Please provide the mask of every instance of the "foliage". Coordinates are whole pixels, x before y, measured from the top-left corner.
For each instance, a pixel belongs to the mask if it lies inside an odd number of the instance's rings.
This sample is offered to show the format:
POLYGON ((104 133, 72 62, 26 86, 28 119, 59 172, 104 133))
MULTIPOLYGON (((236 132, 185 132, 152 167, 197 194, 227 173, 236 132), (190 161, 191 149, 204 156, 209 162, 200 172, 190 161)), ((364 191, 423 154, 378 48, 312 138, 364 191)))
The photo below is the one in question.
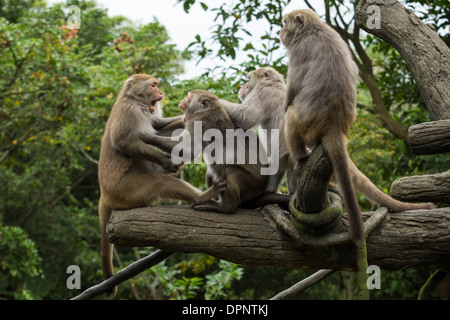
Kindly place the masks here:
MULTIPOLYGON (((243 0, 230 2, 179 0, 187 13, 194 4, 216 13, 216 24, 212 33, 212 41, 218 49, 213 49, 209 39, 194 38, 188 50, 180 51, 171 43, 166 30, 157 20, 145 25, 137 25, 123 17, 110 17, 106 9, 99 8, 93 1, 67 1, 80 7, 83 12, 82 29, 70 29, 67 25, 68 15, 65 4, 46 5, 44 1, 18 1, 0 0, 0 180, 0 297, 8 299, 67 299, 77 294, 66 288, 66 266, 76 264, 82 269, 82 290, 101 282, 97 204, 99 195, 96 164, 105 123, 124 80, 133 73, 149 73, 159 78, 165 97, 163 104, 165 116, 181 114, 177 103, 193 88, 207 89, 227 100, 238 101, 237 92, 247 72, 262 65, 273 65, 284 75, 288 67, 278 39, 282 9, 291 1, 243 0), (182 72, 181 60, 195 58, 202 59, 214 55, 226 62, 215 70, 219 76, 177 81, 176 76, 182 72), (249 28, 255 21, 266 21, 265 27, 260 35, 249 28), (231 73, 224 70, 230 66, 231 73)), ((310 271, 263 267, 243 267, 200 254, 177 254, 120 286, 119 299, 267 299, 308 275, 310 271)), ((358 119, 350 132, 349 149, 352 158, 382 190, 388 192, 390 184, 395 178, 411 174, 445 171, 446 157, 415 157, 382 126, 378 118, 367 109, 359 110, 358 119)), ((397 120, 408 124, 427 121, 427 114, 417 88, 400 56, 389 45, 368 36, 361 41, 376 67, 376 76, 387 106, 397 120)), ((399 299, 411 298, 413 290, 426 280, 428 270, 412 271, 387 274, 382 296, 399 299)), ((339 273, 298 296, 303 299, 352 298, 351 274, 339 273)), ((407 1, 408 5, 427 2, 424 17, 436 22, 439 32, 448 27, 448 8, 443 1, 407 1)), ((190 164, 184 166, 180 176, 199 188, 204 188, 205 165, 190 164)), ((115 265, 118 270, 137 259, 149 249, 116 248, 115 265)), ((371 105, 366 86, 360 83, 358 100, 362 105, 371 105)), ((360 202, 367 209, 371 209, 371 204, 361 197, 360 202)), ((343 1, 328 1, 335 6, 342 5, 343 1)))
MULTIPOLYGON (((4 224, 21 226, 34 239, 43 259, 42 266, 45 276, 34 288, 39 297, 66 298, 71 294, 65 287, 65 268, 83 256, 91 256, 88 252, 92 250, 98 251, 98 221, 97 214, 98 184, 96 176, 96 164, 91 161, 98 158, 101 137, 106 119, 124 80, 136 71, 154 74, 163 80, 165 89, 176 73, 181 72, 180 61, 182 55, 168 40, 167 31, 156 21, 144 26, 133 27, 130 21, 125 28, 116 23, 124 19, 110 18, 91 2, 85 1, 86 15, 103 16, 101 20, 89 19, 83 20, 84 26, 81 30, 90 29, 89 24, 99 26, 112 37, 128 32, 135 43, 120 43, 121 51, 117 50, 112 42, 103 44, 100 49, 94 46, 102 41, 103 34, 92 33, 82 39, 77 29, 68 29, 65 24, 67 18, 60 3, 49 8, 40 6, 25 12, 16 22, 0 17, 0 115, 2 130, 0 134, 0 170, 2 183, 0 189, 0 217, 4 224), (155 63, 163 65, 165 69, 160 69, 155 63)), ((98 271, 99 261, 92 260, 98 271)))
POLYGON ((2 259, 0 262, 0 297, 7 298, 26 299, 30 299, 34 298, 33 294, 26 288, 25 284, 28 278, 38 277, 42 275, 41 258, 34 242, 28 236, 25 231, 18 227, 4 226, 0 226, 0 255, 2 259))

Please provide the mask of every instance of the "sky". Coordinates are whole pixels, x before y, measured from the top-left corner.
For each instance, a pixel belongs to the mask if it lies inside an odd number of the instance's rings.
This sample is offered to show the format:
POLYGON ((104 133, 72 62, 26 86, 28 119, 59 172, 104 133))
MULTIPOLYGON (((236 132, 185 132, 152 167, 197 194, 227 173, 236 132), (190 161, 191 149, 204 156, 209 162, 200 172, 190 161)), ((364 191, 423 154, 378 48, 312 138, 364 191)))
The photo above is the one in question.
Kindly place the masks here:
MULTIPOLYGON (((199 34, 203 40, 211 37, 211 29, 214 25, 215 12, 206 11, 197 3, 191 7, 189 14, 186 14, 182 4, 177 4, 176 0, 96 0, 100 7, 107 8, 110 16, 122 15, 136 23, 145 24, 153 22, 155 16, 161 24, 165 26, 171 39, 170 42, 176 44, 178 49, 183 50, 194 40, 196 35, 199 34)), ((207 68, 212 68, 217 65, 226 63, 217 58, 208 58, 203 60, 196 66, 197 61, 194 57, 194 60, 184 63, 185 72, 179 79, 188 79, 202 75, 207 68)), ((262 32, 266 28, 260 24, 254 24, 249 28, 252 32, 255 39, 259 39, 258 31, 262 32)), ((285 13, 300 7, 304 2, 299 0, 295 0, 285 9, 285 13)), ((60 0, 46 0, 49 5, 66 1, 60 0)), ((205 1, 206 4, 211 4, 211 1, 205 1)), ((216 2, 219 3, 226 2, 226 0, 216 2)))

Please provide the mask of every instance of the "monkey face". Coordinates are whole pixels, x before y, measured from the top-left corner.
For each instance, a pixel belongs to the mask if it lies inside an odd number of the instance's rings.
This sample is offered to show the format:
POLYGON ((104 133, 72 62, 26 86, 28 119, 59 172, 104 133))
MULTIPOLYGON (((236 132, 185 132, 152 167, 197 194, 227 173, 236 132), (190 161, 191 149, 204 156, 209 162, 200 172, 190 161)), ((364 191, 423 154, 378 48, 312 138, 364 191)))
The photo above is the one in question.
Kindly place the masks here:
POLYGON ((156 103, 164 98, 162 91, 158 88, 158 83, 155 81, 150 80, 148 84, 148 91, 147 95, 149 98, 149 103, 150 103, 149 107, 151 112, 154 112, 156 108, 156 103))
POLYGON ((124 89, 128 97, 133 99, 141 105, 149 108, 152 113, 156 110, 156 103, 163 99, 163 94, 158 87, 158 80, 152 76, 141 74, 137 74, 130 77, 125 83, 124 89))
POLYGON ((192 98, 191 92, 188 92, 187 98, 186 96, 181 102, 180 100, 179 107, 184 112, 185 112, 187 108, 189 103, 192 98))
POLYGON ((217 97, 211 93, 205 90, 195 89, 197 90, 190 91, 187 96, 181 101, 179 105, 180 109, 182 109, 185 114, 185 120, 187 120, 191 117, 197 114, 205 112, 211 109, 220 105, 217 97))

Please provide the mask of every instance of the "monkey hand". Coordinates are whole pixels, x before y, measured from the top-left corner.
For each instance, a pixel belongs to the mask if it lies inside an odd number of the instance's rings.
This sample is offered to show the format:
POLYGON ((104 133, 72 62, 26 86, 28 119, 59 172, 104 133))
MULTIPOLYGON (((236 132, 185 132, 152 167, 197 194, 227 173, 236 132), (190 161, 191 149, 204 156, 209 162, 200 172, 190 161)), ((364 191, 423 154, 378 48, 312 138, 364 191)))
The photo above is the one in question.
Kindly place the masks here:
POLYGON ((178 171, 179 167, 179 165, 174 164, 171 159, 171 155, 163 153, 162 155, 163 155, 161 162, 161 166, 168 171, 174 173, 178 171))
POLYGON ((226 180, 214 180, 213 183, 212 187, 216 190, 218 194, 227 190, 227 184, 226 180))

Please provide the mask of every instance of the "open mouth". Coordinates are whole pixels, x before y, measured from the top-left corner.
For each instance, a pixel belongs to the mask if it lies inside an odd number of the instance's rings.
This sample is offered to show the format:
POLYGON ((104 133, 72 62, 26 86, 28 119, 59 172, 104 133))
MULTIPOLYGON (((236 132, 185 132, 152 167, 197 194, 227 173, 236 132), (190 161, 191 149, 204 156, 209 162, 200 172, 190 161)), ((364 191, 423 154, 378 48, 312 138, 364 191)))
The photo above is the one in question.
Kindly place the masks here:
POLYGON ((156 109, 156 103, 162 100, 164 98, 162 97, 155 100, 152 100, 149 107, 150 112, 152 112, 153 113, 156 109))

